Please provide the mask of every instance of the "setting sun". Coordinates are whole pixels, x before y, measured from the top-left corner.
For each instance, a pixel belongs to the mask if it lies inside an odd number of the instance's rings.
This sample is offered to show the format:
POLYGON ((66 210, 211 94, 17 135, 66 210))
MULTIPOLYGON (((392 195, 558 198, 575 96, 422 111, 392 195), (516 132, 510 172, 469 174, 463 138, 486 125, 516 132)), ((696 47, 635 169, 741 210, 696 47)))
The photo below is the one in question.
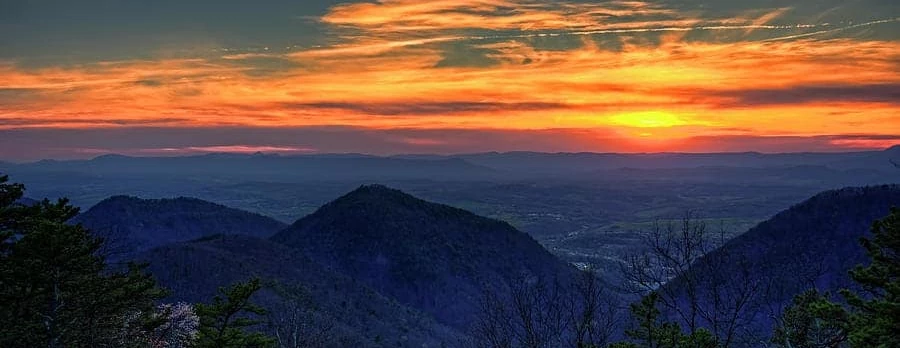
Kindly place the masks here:
POLYGON ((647 111, 645 112, 637 112, 621 114, 610 117, 609 121, 615 125, 640 128, 662 128, 687 125, 690 123, 683 119, 670 113, 659 111, 647 111))
POLYGON ((900 0, 278 0, 256 1, 162 0, 0 1, 0 288, 0 347, 255 347, 638 348, 658 346, 724 348, 791 347, 900 347, 899 264, 877 253, 899 253, 900 221, 900 164, 900 0))
POLYGON ((28 3, 7 31, 0 31, 0 154, 4 159, 85 158, 105 153, 167 156, 225 149, 297 149, 311 153, 356 152, 386 155, 413 153, 457 153, 503 151, 574 152, 646 152, 648 143, 667 142, 654 148, 663 151, 799 151, 881 149, 900 143, 900 104, 895 92, 900 86, 898 16, 888 0, 861 0, 874 3, 824 11, 822 5, 795 1, 774 7, 746 2, 697 0, 710 7, 700 13, 667 1, 431 0, 278 0, 263 6, 247 3, 224 9, 240 21, 214 11, 197 11, 186 17, 179 2, 163 2, 151 21, 143 16, 144 8, 108 7, 105 1, 88 0, 80 9, 90 21, 44 2, 28 3), (337 130, 350 135, 334 141, 337 130), (791 138, 772 146, 773 138, 791 138))

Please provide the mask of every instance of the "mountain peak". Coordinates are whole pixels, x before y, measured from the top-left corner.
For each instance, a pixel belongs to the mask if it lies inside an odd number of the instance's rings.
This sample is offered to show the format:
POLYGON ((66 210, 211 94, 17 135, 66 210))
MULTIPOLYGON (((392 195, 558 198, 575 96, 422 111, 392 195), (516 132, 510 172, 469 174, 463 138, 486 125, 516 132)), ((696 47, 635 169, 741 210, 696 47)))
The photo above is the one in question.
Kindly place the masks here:
POLYGON ((423 201, 403 191, 380 184, 367 184, 361 186, 334 201, 339 201, 349 199, 377 199, 408 200, 423 201))
POLYGON ((341 215, 352 214, 358 219, 375 221, 397 219, 414 215, 420 218, 432 218, 440 216, 450 216, 467 213, 471 216, 475 215, 447 205, 428 202, 396 189, 380 184, 363 185, 352 191, 323 206, 312 215, 319 216, 327 216, 332 212, 340 212, 341 215))
POLYGON ((900 156, 900 145, 894 145, 884 150, 884 152, 890 155, 893 155, 900 156))
POLYGON ((353 191, 352 191, 346 195, 374 194, 379 195, 396 195, 409 196, 409 195, 397 189, 390 188, 390 187, 380 184, 370 184, 366 185, 362 185, 353 191))
POLYGON ((431 313, 443 323, 460 328, 471 322, 483 289, 507 286, 522 279, 511 279, 520 276, 541 278, 573 276, 575 269, 556 258, 528 235, 501 221, 480 216, 454 207, 422 200, 398 190, 381 185, 364 185, 326 205, 271 238, 275 241, 299 249, 318 262, 362 281, 381 293, 397 298, 400 302, 431 313), (460 304, 459 298, 468 299, 460 304))
POLYGON ((170 206, 180 204, 189 204, 195 206, 199 206, 205 209, 231 209, 225 206, 196 198, 188 197, 162 198, 144 198, 128 195, 116 195, 106 198, 98 203, 93 207, 114 206, 119 206, 123 208, 129 208, 133 209, 137 207, 162 206, 170 206))

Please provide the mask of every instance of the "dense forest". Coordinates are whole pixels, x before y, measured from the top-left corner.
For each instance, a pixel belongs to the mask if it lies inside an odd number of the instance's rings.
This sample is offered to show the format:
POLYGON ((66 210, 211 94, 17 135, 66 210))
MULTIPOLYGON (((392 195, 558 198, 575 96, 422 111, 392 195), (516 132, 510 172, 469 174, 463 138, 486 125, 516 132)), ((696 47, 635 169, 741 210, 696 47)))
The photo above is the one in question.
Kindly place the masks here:
POLYGON ((492 347, 669 347, 900 347, 900 208, 900 187, 884 186, 828 191, 801 203, 733 239, 691 212, 677 220, 659 222, 642 236, 646 247, 619 262, 620 272, 617 277, 599 277, 590 266, 577 268, 558 259, 533 239, 508 224, 445 205, 431 203, 380 185, 362 186, 287 227, 264 217, 190 199, 148 201, 123 197, 114 198, 85 215, 67 201, 23 200, 25 187, 1 177, 0 186, 0 346, 5 347, 492 347), (128 252, 131 263, 109 246, 112 236, 90 226, 115 226, 119 240, 145 240, 140 249, 128 252))

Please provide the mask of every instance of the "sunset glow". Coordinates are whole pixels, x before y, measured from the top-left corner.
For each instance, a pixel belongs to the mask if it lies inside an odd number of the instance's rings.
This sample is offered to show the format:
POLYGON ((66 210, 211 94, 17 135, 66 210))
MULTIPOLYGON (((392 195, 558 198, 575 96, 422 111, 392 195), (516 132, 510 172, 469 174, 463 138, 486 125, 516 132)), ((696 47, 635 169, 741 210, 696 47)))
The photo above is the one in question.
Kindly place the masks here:
MULTIPOLYGON (((712 8, 703 12, 666 2, 613 1, 597 3, 525 0, 384 0, 361 3, 343 2, 308 14, 272 12, 284 25, 306 28, 293 33, 272 23, 273 35, 239 27, 259 28, 259 23, 231 23, 245 36, 220 34, 175 35, 172 28, 160 31, 160 39, 135 46, 90 50, 89 37, 71 36, 83 42, 85 55, 37 51, 23 40, 39 40, 41 34, 6 37, 0 47, 0 137, 40 137, 48 131, 120 133, 131 129, 177 129, 181 132, 227 128, 266 130, 294 129, 301 133, 339 128, 372 137, 371 143, 343 147, 327 146, 306 135, 276 142, 266 136, 187 143, 183 140, 143 140, 140 145, 80 140, 56 146, 79 148, 90 147, 125 153, 157 148, 299 148, 312 152, 353 151, 378 153, 451 152, 503 150, 567 151, 794 151, 880 148, 900 143, 900 25, 896 5, 864 1, 826 11, 790 4, 775 8, 712 8), (774 138, 792 139, 782 146, 758 145, 774 138), (498 135, 473 145, 473 136, 487 133, 498 135), (646 138, 666 140, 647 149, 646 138)), ((127 35, 154 37, 150 30, 127 35)))
POLYGON ((690 123, 674 115, 664 112, 650 111, 652 112, 636 112, 617 115, 610 117, 610 119, 613 123, 625 126, 643 128, 663 128, 686 125, 690 123))

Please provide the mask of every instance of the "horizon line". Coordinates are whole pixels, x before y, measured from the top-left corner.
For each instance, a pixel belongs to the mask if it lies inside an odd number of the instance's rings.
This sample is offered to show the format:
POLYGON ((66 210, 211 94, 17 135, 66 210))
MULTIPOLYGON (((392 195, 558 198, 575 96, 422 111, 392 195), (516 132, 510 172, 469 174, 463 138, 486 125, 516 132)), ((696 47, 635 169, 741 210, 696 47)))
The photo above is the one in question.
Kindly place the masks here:
POLYGON ((167 158, 186 158, 228 155, 238 157, 264 156, 290 158, 333 156, 388 158, 409 157, 437 157, 449 159, 465 156, 471 156, 495 154, 500 155, 523 154, 558 155, 612 155, 635 156, 660 155, 728 155, 749 154, 769 156, 774 155, 789 155, 816 154, 831 155, 885 152, 894 149, 900 149, 899 145, 878 148, 846 149, 839 149, 835 151, 787 151, 783 152, 743 151, 698 152, 686 151, 632 152, 604 152, 584 151, 572 152, 566 151, 552 152, 524 150, 447 153, 404 153, 382 154, 355 152, 321 152, 299 151, 256 151, 252 152, 228 151, 191 152, 166 154, 130 154, 118 152, 103 153, 92 157, 56 158, 50 157, 46 158, 22 160, 0 159, 0 163, 17 164, 33 164, 47 161, 62 162, 89 161, 110 157, 118 157, 140 159, 167 158))

